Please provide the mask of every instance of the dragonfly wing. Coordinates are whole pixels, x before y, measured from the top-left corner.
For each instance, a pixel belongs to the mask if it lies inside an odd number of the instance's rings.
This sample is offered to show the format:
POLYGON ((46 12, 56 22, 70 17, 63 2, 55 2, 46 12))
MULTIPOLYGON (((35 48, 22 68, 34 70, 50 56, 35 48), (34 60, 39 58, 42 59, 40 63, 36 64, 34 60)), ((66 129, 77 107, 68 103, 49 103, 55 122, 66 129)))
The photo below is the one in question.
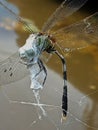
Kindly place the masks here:
POLYGON ((11 14, 16 18, 18 22, 22 24, 24 26, 25 30, 31 33, 36 32, 40 31, 39 30, 35 24, 33 24, 35 23, 31 21, 22 17, 21 17, 14 12, 9 6, 9 4, 5 1, 0 1, 0 5, 4 7, 9 13, 10 11, 10 15, 11 14))
POLYGON ((28 73, 29 75, 29 71, 26 66, 27 65, 22 64, 20 61, 19 53, 18 52, 14 54, 8 58, 3 61, 0 62, 0 85, 3 85, 8 84, 15 81, 19 80, 26 76, 28 73))
POLYGON ((69 16, 75 12, 84 5, 87 1, 88 0, 65 0, 56 10, 50 17, 43 27, 42 30, 44 32, 48 31, 59 21, 63 19, 64 19, 64 18, 69 16))
MULTIPOLYGON (((13 49, 13 44, 18 44, 16 45, 21 46, 25 43, 29 33, 27 32, 30 32, 30 34, 34 32, 38 32, 38 28, 35 25, 31 20, 27 19, 21 17, 15 13, 14 6, 13 6, 9 3, 5 1, 0 1, 0 25, 1 35, 0 39, 1 47, 2 49, 2 44, 3 42, 5 49, 8 44, 8 46, 12 45, 11 50, 13 49), (3 9, 2 7, 3 5, 3 9)), ((26 76, 26 75, 30 73, 30 71, 31 70, 27 69, 27 66, 21 63, 20 61, 19 53, 17 52, 8 58, 3 61, 0 62, 0 85, 2 85, 10 83, 21 79, 26 76)), ((8 51, 8 48, 7 49, 8 51)), ((9 51, 10 53, 10 50, 9 51)))
POLYGON ((87 46, 93 43, 97 43, 98 41, 98 12, 90 16, 79 22, 69 26, 61 29, 59 30, 53 34, 53 38, 54 36, 56 40, 60 45, 60 48, 66 51, 68 50, 72 50, 82 48, 87 46))

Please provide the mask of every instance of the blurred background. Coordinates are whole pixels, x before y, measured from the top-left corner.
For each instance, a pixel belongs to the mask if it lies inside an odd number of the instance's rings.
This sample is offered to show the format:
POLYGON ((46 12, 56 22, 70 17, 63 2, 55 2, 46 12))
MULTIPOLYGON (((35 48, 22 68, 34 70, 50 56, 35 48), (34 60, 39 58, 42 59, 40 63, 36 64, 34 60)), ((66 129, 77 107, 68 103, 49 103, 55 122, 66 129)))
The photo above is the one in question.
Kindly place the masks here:
MULTIPOLYGON (((0 130, 33 130, 31 129, 37 130, 41 130, 39 129, 46 130, 66 130, 64 129, 71 130, 73 129, 78 130, 98 130, 98 46, 96 42, 96 45, 91 45, 88 47, 68 53, 69 54, 63 53, 66 60, 67 69, 68 85, 68 103, 69 107, 67 120, 61 123, 61 114, 62 112, 61 107, 62 91, 63 87, 62 70, 62 65, 58 57, 57 58, 54 54, 45 65, 48 71, 48 77, 45 85, 43 90, 41 90, 40 95, 40 104, 47 104, 43 107, 48 116, 43 116, 43 112, 40 110, 39 106, 32 104, 37 102, 31 89, 29 88, 30 84, 30 77, 28 76, 21 80, 11 84, 7 85, 1 86, 0 93, 0 130), (10 100, 16 102, 11 103, 10 100), (41 119, 39 118, 40 114, 42 117, 41 119)), ((29 34, 28 32, 23 30, 21 23, 17 24, 17 20, 5 9, 0 5, 0 60, 5 59, 9 56, 17 51, 20 46, 24 45, 25 41, 29 34)), ((6 5, 9 7, 20 16, 27 19, 27 20, 31 21, 40 29, 50 16, 60 4, 63 0, 8 0, 6 5)), ((89 1, 78 11, 71 16, 67 18, 65 22, 58 27, 58 28, 62 27, 67 26, 80 20, 98 11, 97 4, 97 0, 89 1)))

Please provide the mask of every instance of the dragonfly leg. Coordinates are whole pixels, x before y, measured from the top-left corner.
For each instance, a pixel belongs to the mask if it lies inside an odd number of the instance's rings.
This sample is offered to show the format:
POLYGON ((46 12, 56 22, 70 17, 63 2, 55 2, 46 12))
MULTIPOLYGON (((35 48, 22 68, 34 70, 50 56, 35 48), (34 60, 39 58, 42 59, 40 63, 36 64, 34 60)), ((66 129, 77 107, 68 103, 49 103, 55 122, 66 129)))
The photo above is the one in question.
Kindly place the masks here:
POLYGON ((40 67, 40 72, 39 73, 42 71, 44 71, 45 75, 44 80, 42 84, 44 85, 47 77, 47 71, 42 61, 39 59, 38 61, 39 69, 40 67))
POLYGON ((63 117, 66 117, 67 115, 68 104, 67 93, 67 81, 66 68, 66 64, 65 59, 56 49, 55 54, 61 59, 63 66, 63 75, 64 85, 63 90, 62 103, 63 117))

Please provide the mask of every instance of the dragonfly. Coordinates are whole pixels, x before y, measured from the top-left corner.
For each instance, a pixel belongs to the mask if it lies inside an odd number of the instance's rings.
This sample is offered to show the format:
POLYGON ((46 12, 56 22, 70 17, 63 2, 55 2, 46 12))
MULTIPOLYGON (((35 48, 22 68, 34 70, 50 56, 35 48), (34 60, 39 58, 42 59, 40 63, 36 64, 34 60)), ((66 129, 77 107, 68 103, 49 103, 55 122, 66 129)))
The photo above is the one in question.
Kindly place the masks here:
POLYGON ((18 22, 22 23, 26 28, 31 33, 23 46, 19 48, 18 52, 17 52, 5 60, 1 62, 0 63, 0 85, 2 85, 10 83, 19 80, 25 76, 25 75, 30 74, 31 80, 31 86, 29 86, 33 89, 41 89, 44 85, 46 81, 47 75, 47 70, 41 58, 40 57, 43 53, 44 52, 51 54, 56 54, 60 59, 62 63, 63 69, 63 79, 64 81, 62 97, 62 116, 66 118, 68 110, 68 106, 67 81, 66 62, 65 58, 62 54, 67 52, 73 51, 80 48, 85 47, 93 43, 97 43, 98 41, 98 12, 95 13, 78 22, 77 22, 66 27, 63 27, 55 31, 51 31, 55 25, 66 18, 71 15, 82 7, 87 1, 88 0, 64 0, 61 4, 48 19, 46 23, 45 23, 40 31, 39 31, 35 25, 33 29, 32 29, 29 23, 23 18, 18 15, 12 10, 2 2, 0 0, 0 5, 4 7, 7 10, 13 15, 14 15, 18 22), (58 46, 63 53, 61 52, 55 48, 58 46))

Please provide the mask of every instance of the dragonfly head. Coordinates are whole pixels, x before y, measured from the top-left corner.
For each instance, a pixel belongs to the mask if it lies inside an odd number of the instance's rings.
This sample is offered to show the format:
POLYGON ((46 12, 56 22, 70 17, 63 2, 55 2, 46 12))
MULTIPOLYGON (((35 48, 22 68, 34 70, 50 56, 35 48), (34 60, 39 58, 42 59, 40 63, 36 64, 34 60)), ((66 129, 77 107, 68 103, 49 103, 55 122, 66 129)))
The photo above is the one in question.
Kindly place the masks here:
POLYGON ((35 41, 35 35, 33 34, 32 33, 26 41, 25 45, 21 47, 20 46, 19 52, 20 58, 25 62, 30 62, 28 63, 32 62, 35 62, 36 52, 36 48, 34 43, 35 41))

